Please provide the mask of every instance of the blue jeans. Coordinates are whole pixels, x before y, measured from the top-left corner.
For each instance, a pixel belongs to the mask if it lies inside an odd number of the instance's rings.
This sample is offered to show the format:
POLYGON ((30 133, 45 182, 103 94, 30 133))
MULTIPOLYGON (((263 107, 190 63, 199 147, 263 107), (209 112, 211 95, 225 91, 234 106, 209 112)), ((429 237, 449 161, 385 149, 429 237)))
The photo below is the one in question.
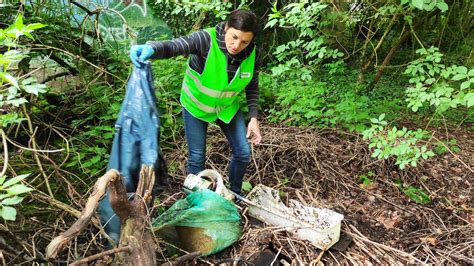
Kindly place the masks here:
MULTIPOLYGON (((232 157, 229 166, 229 171, 230 189, 234 192, 240 194, 243 180, 250 158, 250 150, 246 136, 246 127, 244 118, 242 113, 239 110, 229 124, 227 124, 219 120, 215 121, 222 130, 230 144, 232 149, 232 157)), ((188 157, 187 170, 188 174, 196 174, 205 169, 206 142, 207 134, 208 122, 203 121, 191 115, 188 111, 183 108, 183 117, 184 121, 186 138, 188 146, 188 157)))

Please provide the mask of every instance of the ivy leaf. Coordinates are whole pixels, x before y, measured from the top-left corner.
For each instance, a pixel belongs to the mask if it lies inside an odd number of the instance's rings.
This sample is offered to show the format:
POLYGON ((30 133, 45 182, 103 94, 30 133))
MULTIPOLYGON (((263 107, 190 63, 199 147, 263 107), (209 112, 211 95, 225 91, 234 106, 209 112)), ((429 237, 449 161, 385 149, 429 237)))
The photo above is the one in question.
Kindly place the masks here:
POLYGON ((27 92, 31 94, 38 95, 38 93, 42 93, 46 92, 45 87, 46 89, 46 85, 42 84, 34 84, 30 85, 27 85, 23 86, 23 89, 27 92))
POLYGON ((8 73, 4 72, 0 72, 0 78, 5 81, 9 83, 15 87, 15 88, 19 88, 18 84, 16 79, 8 73))
POLYGON ((0 56, 0 64, 2 65, 6 65, 16 61, 18 61, 24 57, 25 57, 22 53, 16 50, 11 50, 2 55, 1 53, 0 56))
POLYGON ((8 220, 14 221, 16 217, 16 209, 12 207, 4 207, 0 209, 0 213, 3 219, 8 220))
MULTIPOLYGON (((17 99, 9 100, 5 102, 3 102, 5 104, 10 104, 16 107, 18 107, 22 104, 28 102, 25 98, 19 98, 17 99)), ((1 104, 2 102, 0 102, 1 104)))

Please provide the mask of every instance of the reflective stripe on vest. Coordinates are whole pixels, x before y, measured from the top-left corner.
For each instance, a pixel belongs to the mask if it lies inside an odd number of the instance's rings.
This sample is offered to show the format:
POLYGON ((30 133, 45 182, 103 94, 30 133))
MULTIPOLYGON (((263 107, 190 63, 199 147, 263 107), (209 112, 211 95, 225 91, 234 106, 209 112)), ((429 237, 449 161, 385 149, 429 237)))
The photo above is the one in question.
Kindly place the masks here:
POLYGON ((183 84, 182 88, 183 90, 187 95, 195 104, 199 106, 200 109, 206 112, 211 113, 215 113, 216 111, 216 109, 212 107, 207 106, 202 103, 196 98, 192 94, 189 88, 186 84, 183 84))
POLYGON ((203 85, 202 84, 198 77, 196 77, 187 67, 186 73, 195 83, 198 86, 199 90, 207 95, 212 97, 225 98, 229 98, 237 96, 240 92, 226 91, 218 91, 208 88, 203 85))

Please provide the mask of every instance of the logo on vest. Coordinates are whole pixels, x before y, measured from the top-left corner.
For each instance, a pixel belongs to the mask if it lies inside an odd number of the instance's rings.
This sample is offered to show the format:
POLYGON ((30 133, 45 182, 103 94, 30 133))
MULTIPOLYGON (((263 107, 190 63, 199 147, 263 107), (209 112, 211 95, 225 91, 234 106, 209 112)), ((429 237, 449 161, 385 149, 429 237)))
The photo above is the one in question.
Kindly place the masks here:
POLYGON ((242 77, 240 78, 249 78, 250 76, 250 72, 242 72, 240 76, 242 77))

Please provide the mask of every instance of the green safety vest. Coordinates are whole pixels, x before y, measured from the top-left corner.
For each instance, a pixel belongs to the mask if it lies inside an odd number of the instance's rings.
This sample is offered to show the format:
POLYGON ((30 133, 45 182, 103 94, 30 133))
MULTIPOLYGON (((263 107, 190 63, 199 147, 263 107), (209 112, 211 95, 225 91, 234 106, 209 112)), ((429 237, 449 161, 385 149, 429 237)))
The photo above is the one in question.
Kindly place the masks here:
POLYGON ((202 74, 200 74, 194 70, 188 65, 183 81, 180 100, 183 107, 195 117, 207 122, 212 122, 218 119, 228 124, 232 119, 239 109, 239 103, 238 96, 252 80, 255 64, 255 47, 249 57, 243 60, 230 83, 228 82, 227 61, 225 54, 218 46, 215 28, 204 29, 210 34, 211 42, 207 59, 202 74))

